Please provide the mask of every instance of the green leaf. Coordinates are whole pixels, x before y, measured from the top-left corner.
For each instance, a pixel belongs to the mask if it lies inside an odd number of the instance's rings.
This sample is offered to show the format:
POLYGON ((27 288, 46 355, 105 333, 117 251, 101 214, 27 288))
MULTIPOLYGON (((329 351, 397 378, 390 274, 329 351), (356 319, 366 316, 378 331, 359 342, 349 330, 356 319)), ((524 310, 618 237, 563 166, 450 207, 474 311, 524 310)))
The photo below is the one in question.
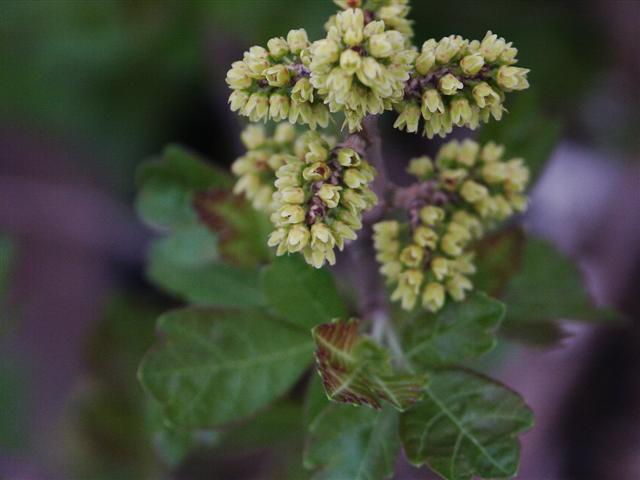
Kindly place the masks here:
POLYGON ((267 244, 268 235, 273 230, 273 226, 266 214, 256 210, 244 199, 224 190, 214 189, 203 192, 197 192, 193 199, 193 207, 198 214, 199 219, 213 231, 217 232, 219 239, 219 250, 222 257, 235 265, 251 267, 269 261, 273 255, 267 244))
POLYGON ((528 238, 524 248, 521 270, 512 278, 502 299, 508 306, 505 326, 516 323, 527 323, 542 322, 561 318, 589 320, 606 319, 609 314, 595 308, 584 288, 580 273, 572 261, 562 255, 548 243, 540 239, 528 238))
POLYGON ((140 188, 136 203, 137 210, 141 218, 150 225, 159 228, 168 228, 193 223, 197 218, 196 214, 192 207, 193 192, 217 188, 229 187, 231 183, 229 174, 218 169, 182 147, 176 146, 168 146, 164 151, 161 159, 144 163, 138 169, 137 177, 140 188))
POLYGON ((467 480, 476 476, 486 478, 501 478, 515 476, 519 460, 519 443, 516 435, 531 427, 533 422, 532 413, 519 396, 500 384, 472 372, 454 368, 433 374, 425 391, 425 399, 400 417, 400 434, 407 458, 416 466, 426 464, 446 480, 467 480))
POLYGON ((405 356, 412 364, 425 368, 444 366, 459 363, 465 360, 476 357, 494 348, 496 342, 495 334, 504 316, 505 308, 502 303, 482 293, 475 292, 462 302, 448 302, 444 308, 435 315, 426 315, 421 318, 416 318, 411 325, 404 333, 404 342, 405 356))
POLYGON ((323 381, 326 393, 331 400, 358 405, 367 405, 375 409, 380 409, 382 400, 389 402, 393 407, 401 411, 406 410, 420 398, 422 388, 426 383, 426 375, 403 375, 394 373, 391 367, 389 353, 369 338, 358 335, 358 322, 354 319, 347 321, 338 320, 331 323, 320 325, 311 330, 316 344, 316 356, 318 371, 323 381))
POLYGON ((270 265, 264 269, 262 277, 262 286, 269 304, 275 313, 293 323, 308 329, 337 317, 345 317, 347 313, 346 308, 336 288, 332 274, 326 269, 316 269, 306 264, 300 255, 279 257, 270 265))
POLYGON ((251 415, 281 396, 291 387, 309 365, 313 344, 307 333, 277 321, 258 311, 224 311, 209 309, 186 309, 164 314, 158 321, 158 332, 165 337, 163 341, 144 358, 139 371, 140 381, 151 394, 162 403, 168 419, 177 425, 188 427, 210 428, 251 415))
POLYGON ((188 230, 182 230, 172 237, 155 242, 152 246, 148 257, 147 275, 154 284, 186 301, 197 305, 235 307, 251 307, 264 305, 264 297, 260 287, 259 272, 255 269, 239 268, 216 261, 214 253, 215 237, 209 236, 208 241, 202 230, 205 227, 194 227, 188 230), (192 250, 183 248, 190 245, 197 247, 192 250))
POLYGON ((400 449, 400 441, 398 435, 398 414, 390 406, 379 410, 373 410, 329 403, 319 393, 320 388, 311 388, 308 394, 317 397, 311 403, 325 402, 309 421, 309 429, 304 456, 304 468, 316 470, 313 478, 319 480, 381 480, 392 476, 396 459, 400 449))
POLYGON ((473 278, 474 288, 497 297, 503 295, 506 287, 511 278, 519 269, 526 238, 520 228, 512 228, 495 232, 482 239, 474 246, 477 271, 473 278))

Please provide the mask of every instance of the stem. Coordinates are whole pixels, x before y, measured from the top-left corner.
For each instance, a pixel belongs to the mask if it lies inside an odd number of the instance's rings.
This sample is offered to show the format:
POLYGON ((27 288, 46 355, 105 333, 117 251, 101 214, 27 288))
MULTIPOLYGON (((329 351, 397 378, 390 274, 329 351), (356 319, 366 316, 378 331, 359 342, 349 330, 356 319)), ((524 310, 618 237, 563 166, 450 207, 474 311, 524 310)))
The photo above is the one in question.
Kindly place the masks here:
POLYGON ((387 185, 387 180, 386 170, 382 156, 381 141, 376 117, 369 116, 364 119, 362 132, 350 136, 345 143, 364 143, 364 157, 377 171, 376 177, 372 183, 371 188, 379 198, 379 204, 363 216, 363 227, 358 236, 349 249, 353 266, 355 284, 359 291, 359 309, 363 317, 371 321, 372 325, 372 333, 376 340, 382 340, 384 331, 390 327, 389 306, 386 293, 379 274, 373 244, 373 224, 380 219, 384 211, 384 196, 387 185))

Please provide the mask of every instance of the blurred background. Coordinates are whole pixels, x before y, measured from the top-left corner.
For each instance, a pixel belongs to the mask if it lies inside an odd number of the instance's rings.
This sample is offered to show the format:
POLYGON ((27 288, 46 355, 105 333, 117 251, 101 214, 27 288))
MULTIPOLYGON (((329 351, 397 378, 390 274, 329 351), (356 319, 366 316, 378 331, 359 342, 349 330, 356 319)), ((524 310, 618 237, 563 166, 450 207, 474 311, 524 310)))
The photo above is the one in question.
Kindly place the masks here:
MULTIPOLYGON (((158 408, 146 399, 135 378, 138 361, 152 342, 155 316, 178 303, 154 289, 144 278, 145 251, 152 234, 137 220, 133 208, 136 165, 160 152, 166 143, 180 143, 221 165, 228 165, 240 151, 238 135, 242 123, 227 109, 226 69, 249 46, 299 27, 306 28, 311 39, 320 38, 323 21, 336 9, 329 0, 239 0, 133 1, 2 0, 0 10, 0 479, 261 478, 259 446, 240 439, 232 455, 222 453, 211 434, 199 432, 200 454, 189 453, 183 432, 161 432, 158 408)), ((540 175, 524 225, 579 261, 588 288, 598 303, 612 305, 625 314, 624 321, 598 325, 566 322, 553 347, 514 346, 493 365, 493 373, 524 396, 536 412, 537 428, 524 436, 520 479, 640 479, 640 93, 640 1, 590 0, 576 3, 549 0, 429 2, 415 0, 412 13, 418 42, 455 33, 480 40, 489 28, 517 45, 521 65, 531 68, 531 89, 506 101, 511 114, 480 134, 506 140, 513 154, 529 158, 540 175)), ((432 152, 437 142, 405 137, 387 124, 384 129, 386 159, 397 180, 411 155, 432 152)), ((399 466, 397 478, 429 478, 427 474, 399 466)), ((286 430, 292 418, 274 418, 275 429, 286 430)))

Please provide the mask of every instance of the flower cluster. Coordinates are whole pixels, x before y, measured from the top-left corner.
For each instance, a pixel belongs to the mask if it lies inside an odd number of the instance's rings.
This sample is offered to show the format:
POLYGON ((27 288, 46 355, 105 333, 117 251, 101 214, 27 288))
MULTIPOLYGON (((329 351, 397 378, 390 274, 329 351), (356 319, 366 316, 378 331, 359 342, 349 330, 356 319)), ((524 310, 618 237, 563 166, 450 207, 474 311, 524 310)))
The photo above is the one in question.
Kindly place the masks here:
POLYGON ((234 62, 226 77, 226 82, 233 91, 229 99, 231 110, 249 118, 253 122, 270 119, 277 121, 287 120, 292 123, 308 124, 313 130, 318 126, 327 128, 329 121, 329 112, 327 107, 318 96, 311 84, 308 66, 310 62, 309 49, 310 44, 305 29, 290 30, 286 38, 278 37, 269 40, 266 47, 254 46, 244 53, 243 60, 234 62))
MULTIPOLYGON (((365 21, 380 20, 384 22, 387 29, 399 31, 408 38, 413 37, 412 21, 406 18, 410 11, 409 0, 333 0, 337 5, 343 9, 354 8, 362 8, 365 14, 365 21)), ((326 27, 327 29, 333 24, 335 17, 331 17, 326 27)))
POLYGON ((362 212, 377 203, 376 196, 368 187, 376 172, 355 149, 343 145, 331 149, 331 145, 319 135, 311 131, 304 135, 300 145, 300 155, 289 160, 277 170, 276 191, 273 197, 275 206, 271 219, 275 227, 268 240, 269 246, 277 247, 277 255, 295 252, 301 252, 309 264, 319 269, 325 262, 335 264, 334 246, 342 250, 346 241, 356 239, 356 230, 360 229, 362 212))
POLYGON ((439 311, 448 296, 456 301, 464 300, 466 291, 473 289, 468 275, 474 273, 473 255, 469 250, 470 243, 480 238, 488 226, 526 208, 526 198, 522 195, 529 178, 529 171, 521 159, 502 160, 503 147, 490 142, 482 148, 475 142, 467 139, 461 143, 454 141, 442 146, 434 162, 426 156, 411 160, 409 169, 419 180, 408 204, 409 222, 401 223, 395 220, 379 222, 374 227, 374 241, 381 272, 395 288, 391 300, 400 300, 403 309, 412 310, 420 298, 422 306, 430 312, 439 311))
POLYGON ((232 165, 231 170, 238 178, 233 191, 237 194, 243 194, 252 204, 254 208, 264 211, 269 211, 272 203, 272 196, 275 190, 274 183, 276 179, 275 172, 291 158, 294 153, 294 143, 296 139, 296 133, 294 127, 286 122, 276 126, 273 136, 268 136, 265 128, 261 125, 248 125, 241 135, 242 141, 247 150, 246 154, 236 159, 232 165))
POLYGON ((423 135, 431 138, 435 135, 445 136, 452 131, 453 126, 465 126, 474 130, 482 122, 488 122, 491 117, 500 121, 504 108, 505 93, 526 89, 529 85, 527 78, 528 69, 513 66, 516 62, 517 49, 489 30, 482 41, 470 41, 456 35, 445 37, 438 41, 431 39, 425 42, 415 62, 415 71, 406 85, 404 101, 395 106, 399 114, 394 126, 409 132, 418 132, 420 118, 424 119, 423 135))
POLYGON ((417 53, 414 49, 406 47, 406 37, 398 31, 386 29, 384 21, 379 20, 366 23, 364 11, 358 8, 344 10, 336 15, 333 25, 329 25, 327 37, 312 44, 310 48, 311 61, 309 65, 312 85, 324 99, 331 112, 343 111, 350 131, 359 130, 363 117, 368 114, 379 114, 389 109, 403 98, 405 85, 417 53))

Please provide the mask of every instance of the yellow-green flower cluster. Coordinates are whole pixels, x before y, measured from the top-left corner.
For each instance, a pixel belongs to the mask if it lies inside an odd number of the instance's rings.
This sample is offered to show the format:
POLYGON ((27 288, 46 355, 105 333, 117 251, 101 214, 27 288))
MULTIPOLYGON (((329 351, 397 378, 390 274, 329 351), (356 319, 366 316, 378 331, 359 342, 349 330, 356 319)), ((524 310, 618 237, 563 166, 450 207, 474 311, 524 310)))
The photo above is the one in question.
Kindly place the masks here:
POLYGON ((425 120, 422 134, 430 138, 436 135, 445 136, 452 131, 453 126, 464 126, 475 130, 481 122, 487 122, 492 118, 500 120, 504 110, 505 93, 526 89, 529 85, 527 78, 528 69, 514 66, 518 50, 489 30, 482 41, 469 41, 455 34, 437 41, 432 38, 424 43, 415 63, 415 71, 406 85, 404 101, 395 106, 399 113, 394 127, 417 133, 421 119, 425 120))
POLYGON ((528 203, 524 192, 529 180, 529 170, 522 158, 503 159, 504 147, 491 141, 481 147, 477 142, 467 139, 461 142, 455 140, 442 145, 434 161, 425 156, 414 159, 410 162, 408 170, 420 180, 431 182, 436 190, 447 194, 452 203, 463 206, 480 217, 485 224, 504 220, 515 213, 524 212, 528 203))
POLYGON ((290 30, 286 38, 276 37, 269 40, 266 47, 254 46, 244 53, 243 60, 234 62, 226 77, 226 82, 233 91, 229 98, 231 110, 249 118, 252 122, 272 120, 277 121, 287 120, 292 123, 308 124, 313 130, 318 126, 327 127, 329 120, 329 112, 327 107, 318 96, 311 84, 308 66, 310 62, 309 49, 310 44, 305 29, 290 30))
MULTIPOLYGON (((333 0, 337 5, 344 9, 353 8, 362 8, 365 14, 365 20, 369 21, 374 20, 383 20, 387 29, 396 30, 402 33, 408 38, 413 37, 412 21, 406 18, 410 11, 409 0, 333 0)), ((326 26, 327 30, 335 21, 335 17, 331 18, 326 26)))
POLYGON ((272 197, 275 190, 274 183, 276 179, 275 172, 291 158, 295 159, 294 152, 294 143, 296 139, 296 132, 294 127, 288 123, 277 124, 273 136, 268 136, 265 127, 261 125, 248 125, 241 135, 242 141, 247 150, 244 155, 236 159, 232 165, 231 170, 238 178, 233 190, 237 194, 243 194, 252 204, 254 208, 264 211, 269 211, 272 204, 272 197))
POLYGON ((312 44, 310 48, 311 60, 309 65, 312 85, 324 99, 331 112, 343 111, 350 131, 358 130, 365 115, 381 113, 403 98, 405 85, 417 53, 413 48, 407 48, 405 35, 395 30, 387 30, 383 21, 379 20, 366 23, 364 11, 358 8, 350 8, 337 14, 333 25, 329 26, 327 37, 312 44))
POLYGON ((300 143, 300 155, 281 166, 276 173, 277 179, 275 183, 277 190, 273 197, 275 206, 271 219, 275 227, 268 240, 269 246, 277 247, 277 256, 286 253, 301 252, 308 263, 319 269, 326 263, 335 264, 335 247, 343 249, 346 241, 355 239, 357 230, 361 228, 361 217, 363 211, 373 206, 377 201, 375 194, 368 187, 376 172, 353 148, 342 146, 334 148, 315 132, 307 132, 300 143))
POLYGON ((391 299, 400 302, 403 309, 412 310, 419 302, 427 311, 436 312, 445 304, 447 297, 460 302, 473 287, 469 276, 475 272, 473 253, 469 251, 470 244, 481 237, 486 227, 526 208, 526 198, 522 195, 528 180, 528 170, 521 159, 502 160, 503 147, 488 143, 482 148, 470 139, 460 143, 454 141, 444 145, 433 162, 428 156, 412 160, 408 170, 421 181, 420 187, 408 206, 409 222, 401 223, 395 220, 384 221, 374 225, 374 244, 381 267, 380 271, 394 288, 391 299))

